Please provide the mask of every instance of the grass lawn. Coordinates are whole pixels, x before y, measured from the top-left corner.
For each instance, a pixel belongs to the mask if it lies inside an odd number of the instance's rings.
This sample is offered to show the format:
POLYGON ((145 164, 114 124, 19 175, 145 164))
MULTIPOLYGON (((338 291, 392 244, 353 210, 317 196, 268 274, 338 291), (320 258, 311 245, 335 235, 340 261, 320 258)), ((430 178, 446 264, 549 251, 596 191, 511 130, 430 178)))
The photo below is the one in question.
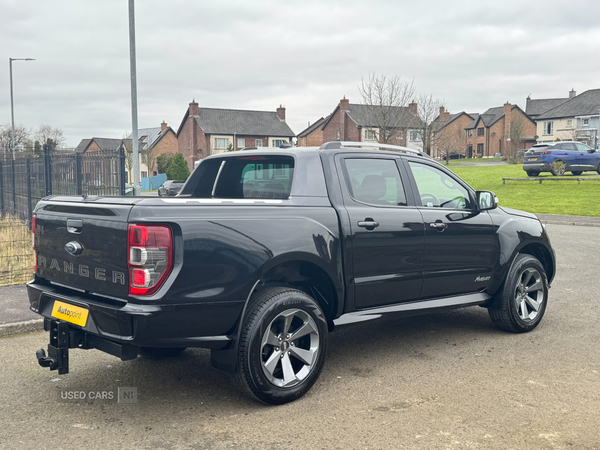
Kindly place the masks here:
MULTIPOLYGON (((477 190, 489 190, 494 191, 499 200, 499 205, 535 213, 565 215, 594 216, 600 217, 600 181, 582 181, 580 185, 575 181, 551 181, 540 184, 535 181, 508 181, 502 185, 502 178, 528 178, 520 165, 500 165, 496 166, 478 166, 448 167, 477 190)), ((554 177, 550 174, 542 174, 541 177, 554 177)), ((592 174, 592 172, 584 172, 584 174, 592 174)), ((570 173, 565 177, 571 177, 570 173)))

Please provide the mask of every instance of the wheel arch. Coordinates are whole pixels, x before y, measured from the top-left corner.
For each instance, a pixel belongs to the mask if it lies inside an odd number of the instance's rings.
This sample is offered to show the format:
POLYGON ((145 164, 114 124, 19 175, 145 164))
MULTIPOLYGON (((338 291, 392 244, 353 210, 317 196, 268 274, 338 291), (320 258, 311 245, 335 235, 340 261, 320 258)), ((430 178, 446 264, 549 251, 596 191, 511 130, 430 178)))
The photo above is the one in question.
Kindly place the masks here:
POLYGON ((553 258, 550 252, 544 245, 537 243, 529 243, 519 250, 519 254, 528 254, 538 259, 544 268, 549 284, 553 278, 555 273, 555 268, 553 262, 553 258))

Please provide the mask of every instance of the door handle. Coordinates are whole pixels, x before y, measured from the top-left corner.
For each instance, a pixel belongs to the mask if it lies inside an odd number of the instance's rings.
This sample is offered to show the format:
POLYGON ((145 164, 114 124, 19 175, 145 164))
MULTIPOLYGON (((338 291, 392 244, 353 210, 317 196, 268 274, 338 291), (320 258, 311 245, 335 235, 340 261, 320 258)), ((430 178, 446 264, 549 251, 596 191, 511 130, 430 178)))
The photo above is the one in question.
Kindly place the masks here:
POLYGON ((374 220, 370 218, 366 218, 364 221, 360 221, 356 224, 360 227, 363 227, 369 229, 373 229, 379 226, 379 222, 375 221, 374 220))
POLYGON ((431 228, 433 228, 440 232, 444 231, 447 227, 448 226, 444 223, 440 221, 436 221, 429 224, 431 228))

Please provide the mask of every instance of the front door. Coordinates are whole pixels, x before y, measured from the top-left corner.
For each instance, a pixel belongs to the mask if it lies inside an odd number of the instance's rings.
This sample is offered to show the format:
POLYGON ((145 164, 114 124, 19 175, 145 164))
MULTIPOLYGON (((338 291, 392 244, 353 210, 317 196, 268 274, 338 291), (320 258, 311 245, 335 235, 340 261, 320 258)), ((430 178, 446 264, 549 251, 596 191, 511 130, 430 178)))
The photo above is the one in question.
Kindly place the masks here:
POLYGON ((404 183, 396 161, 397 157, 348 156, 344 155, 337 159, 338 168, 343 174, 344 205, 350 220, 351 227, 349 239, 352 250, 352 265, 356 308, 365 308, 417 299, 420 295, 422 283, 422 264, 424 241, 424 231, 420 211, 413 206, 408 206, 404 183))
POLYGON ((409 161, 407 165, 411 175, 417 203, 424 222, 425 234, 425 243, 423 261, 423 288, 421 294, 422 299, 481 291, 490 283, 493 265, 497 255, 497 248, 492 220, 487 212, 479 212, 475 204, 474 195, 450 172, 426 162, 409 161))

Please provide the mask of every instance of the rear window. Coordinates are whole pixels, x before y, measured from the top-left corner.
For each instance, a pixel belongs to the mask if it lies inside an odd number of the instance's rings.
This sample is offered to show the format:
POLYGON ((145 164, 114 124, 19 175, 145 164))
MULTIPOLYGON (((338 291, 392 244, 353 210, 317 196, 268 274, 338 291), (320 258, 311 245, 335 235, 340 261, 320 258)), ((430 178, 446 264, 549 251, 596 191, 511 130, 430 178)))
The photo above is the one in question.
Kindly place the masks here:
POLYGON ((202 198, 251 199, 287 199, 290 194, 294 170, 294 159, 289 156, 245 156, 204 161, 198 169, 201 173, 193 197, 202 198))

